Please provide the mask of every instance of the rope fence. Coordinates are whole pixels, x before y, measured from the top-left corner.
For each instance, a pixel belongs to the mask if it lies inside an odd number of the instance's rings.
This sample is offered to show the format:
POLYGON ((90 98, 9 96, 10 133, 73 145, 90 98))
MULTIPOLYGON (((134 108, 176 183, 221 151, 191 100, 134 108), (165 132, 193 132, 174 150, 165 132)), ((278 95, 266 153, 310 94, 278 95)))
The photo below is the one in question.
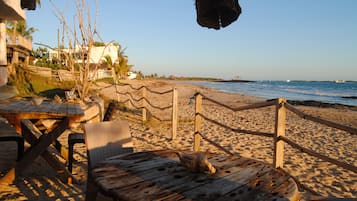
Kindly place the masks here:
MULTIPOLYGON (((282 98, 275 99, 236 108, 233 108, 225 104, 210 98, 198 92, 194 95, 195 101, 195 123, 194 142, 193 147, 194 151, 200 151, 200 141, 202 139, 228 154, 232 156, 232 153, 217 143, 209 139, 202 133, 201 128, 202 120, 204 120, 229 130, 233 132, 268 137, 273 139, 274 143, 273 166, 276 168, 282 168, 284 163, 284 142, 291 146, 291 147, 309 155, 331 163, 346 170, 348 170, 357 173, 357 167, 355 166, 324 155, 304 147, 298 144, 285 136, 286 120, 287 109, 299 117, 337 129, 348 132, 352 135, 357 135, 357 129, 355 128, 343 125, 327 120, 316 117, 306 114, 288 103, 286 99, 282 98), (258 131, 254 131, 236 128, 233 128, 208 117, 203 115, 202 100, 208 101, 235 112, 251 109, 256 109, 275 105, 276 110, 275 123, 275 133, 267 133, 258 131)), ((300 188, 308 191, 316 195, 318 193, 304 185, 295 178, 294 179, 300 188)))
POLYGON ((149 115, 154 118, 160 121, 171 121, 172 125, 171 140, 176 138, 178 119, 178 93, 176 88, 170 89, 162 92, 153 90, 145 86, 135 87, 129 84, 115 84, 103 87, 98 90, 100 90, 115 86, 115 92, 118 96, 118 102, 122 102, 131 106, 136 109, 140 109, 142 112, 142 121, 145 122, 147 121, 149 115), (160 106, 152 102, 147 96, 147 92, 158 95, 162 95, 171 94, 172 96, 172 103, 166 106, 160 106), (170 119, 163 119, 154 114, 153 110, 158 110, 163 111, 164 110, 172 109, 172 110, 170 119), (122 87, 129 87, 129 90, 122 92, 123 90, 117 89, 120 88, 125 89, 122 87), (136 94, 141 92, 141 97, 135 97, 134 94, 136 94))

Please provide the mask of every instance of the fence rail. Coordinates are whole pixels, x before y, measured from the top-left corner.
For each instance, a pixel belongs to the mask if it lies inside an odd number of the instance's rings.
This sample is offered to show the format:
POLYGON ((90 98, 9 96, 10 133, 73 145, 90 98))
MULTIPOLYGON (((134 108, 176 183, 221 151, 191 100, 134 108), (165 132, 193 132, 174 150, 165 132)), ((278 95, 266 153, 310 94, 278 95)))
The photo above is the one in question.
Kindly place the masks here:
POLYGON ((347 126, 343 125, 330 121, 326 120, 306 114, 303 112, 294 107, 290 104, 289 103, 285 103, 285 107, 292 112, 304 119, 305 119, 331 127, 348 132, 353 135, 357 135, 357 129, 347 126))
MULTIPOLYGON (((201 131, 202 120, 204 120, 237 133, 242 133, 273 138, 274 144, 273 166, 276 168, 282 168, 284 160, 284 143, 288 144, 292 147, 302 152, 318 158, 324 161, 329 162, 347 170, 357 173, 357 167, 355 166, 324 155, 304 147, 298 144, 285 136, 286 120, 286 114, 288 110, 300 117, 307 120, 322 124, 326 126, 345 131, 353 135, 357 135, 357 129, 352 127, 347 126, 306 114, 288 103, 286 99, 281 98, 253 104, 236 108, 233 108, 225 104, 210 98, 198 92, 194 95, 195 99, 195 122, 194 143, 193 148, 196 152, 200 150, 200 140, 203 139, 224 152, 231 155, 232 153, 217 143, 207 138, 201 131), (269 133, 233 128, 208 117, 203 115, 202 100, 206 100, 208 101, 235 112, 251 109, 256 109, 275 105, 276 110, 275 121, 275 133, 269 133)), ((300 188, 307 190, 314 194, 318 194, 316 192, 302 184, 295 178, 300 188)))
POLYGON ((114 84, 115 85, 106 86, 100 89, 110 88, 114 86, 116 90, 116 94, 118 95, 118 100, 126 104, 128 103, 136 109, 142 109, 142 121, 145 122, 147 121, 148 111, 152 117, 161 121, 172 121, 172 127, 171 138, 174 139, 176 138, 177 129, 178 121, 178 93, 176 88, 170 89, 162 92, 153 90, 144 85, 139 87, 134 87, 133 85, 127 84, 122 85, 114 84), (148 98, 147 92, 158 95, 172 94, 172 104, 165 106, 160 106, 151 102, 148 98), (172 114, 170 119, 166 120, 156 116, 150 109, 163 110, 167 110, 171 108, 172 110, 172 114), (121 92, 121 90, 118 90, 118 87, 129 87, 130 90, 125 92, 121 92), (141 91, 141 96, 137 99, 133 94, 139 92, 141 91), (122 96, 119 99, 119 95, 122 96))

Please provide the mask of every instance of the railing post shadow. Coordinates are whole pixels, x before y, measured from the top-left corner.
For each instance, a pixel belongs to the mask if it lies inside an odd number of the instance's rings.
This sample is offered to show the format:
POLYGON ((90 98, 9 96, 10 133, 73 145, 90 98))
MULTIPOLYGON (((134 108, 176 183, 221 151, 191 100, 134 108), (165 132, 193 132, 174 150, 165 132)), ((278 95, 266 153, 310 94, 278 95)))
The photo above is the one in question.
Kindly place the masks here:
POLYGON ((142 103, 142 119, 143 123, 147 121, 147 113, 146 104, 147 106, 146 102, 147 90, 145 86, 142 89, 142 98, 143 96, 142 103))
POLYGON ((176 138, 178 123, 178 95, 177 88, 173 88, 172 101, 172 134, 171 138, 172 140, 176 138))
POLYGON ((199 151, 200 149, 200 145, 201 137, 199 133, 201 132, 201 124, 202 118, 200 115, 200 114, 202 110, 202 96, 200 93, 196 93, 198 94, 195 94, 195 122, 194 139, 194 151, 199 151))
POLYGON ((274 144, 274 149, 273 164, 275 168, 282 168, 284 163, 284 141, 278 138, 281 136, 285 136, 286 120, 286 110, 285 106, 286 100, 285 98, 279 98, 277 99, 276 100, 276 108, 275 123, 274 144))

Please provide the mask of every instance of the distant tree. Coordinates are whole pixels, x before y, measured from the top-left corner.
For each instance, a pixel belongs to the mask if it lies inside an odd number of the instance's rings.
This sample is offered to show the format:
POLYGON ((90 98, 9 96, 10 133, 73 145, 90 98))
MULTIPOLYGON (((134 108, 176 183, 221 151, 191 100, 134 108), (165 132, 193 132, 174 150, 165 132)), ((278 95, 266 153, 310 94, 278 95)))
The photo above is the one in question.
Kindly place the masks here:
POLYGON ((124 50, 121 49, 121 46, 119 46, 119 51, 118 49, 116 64, 118 65, 114 65, 115 71, 116 74, 122 78, 124 78, 126 77, 128 72, 130 71, 133 66, 128 64, 128 57, 124 54, 124 50))
POLYGON ((41 58, 46 57, 46 56, 48 53, 49 52, 47 48, 43 47, 45 48, 41 47, 36 48, 38 49, 32 50, 33 57, 34 56, 36 58, 41 58))
POLYGON ((119 84, 117 83, 118 81, 118 76, 116 72, 115 71, 115 67, 114 69, 115 62, 114 64, 110 55, 105 55, 103 61, 102 59, 102 63, 108 65, 106 66, 112 70, 112 76, 115 84, 119 84))
POLYGON ((140 71, 132 71, 137 74, 136 80, 137 79, 143 79, 144 77, 143 73, 140 71))
POLYGON ((97 47, 106 46, 104 42, 95 41, 94 43, 93 41, 93 46, 97 47))

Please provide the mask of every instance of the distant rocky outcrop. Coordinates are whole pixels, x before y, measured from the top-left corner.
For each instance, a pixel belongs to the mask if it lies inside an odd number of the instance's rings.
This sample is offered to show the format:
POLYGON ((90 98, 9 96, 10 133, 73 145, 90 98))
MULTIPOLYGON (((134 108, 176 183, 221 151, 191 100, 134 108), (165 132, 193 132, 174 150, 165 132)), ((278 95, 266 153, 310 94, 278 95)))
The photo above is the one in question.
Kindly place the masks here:
POLYGON ((347 108, 352 110, 357 111, 357 106, 346 105, 337 103, 328 103, 319 101, 309 100, 288 100, 286 101, 292 105, 299 105, 310 106, 324 108, 333 108, 340 109, 347 108))

